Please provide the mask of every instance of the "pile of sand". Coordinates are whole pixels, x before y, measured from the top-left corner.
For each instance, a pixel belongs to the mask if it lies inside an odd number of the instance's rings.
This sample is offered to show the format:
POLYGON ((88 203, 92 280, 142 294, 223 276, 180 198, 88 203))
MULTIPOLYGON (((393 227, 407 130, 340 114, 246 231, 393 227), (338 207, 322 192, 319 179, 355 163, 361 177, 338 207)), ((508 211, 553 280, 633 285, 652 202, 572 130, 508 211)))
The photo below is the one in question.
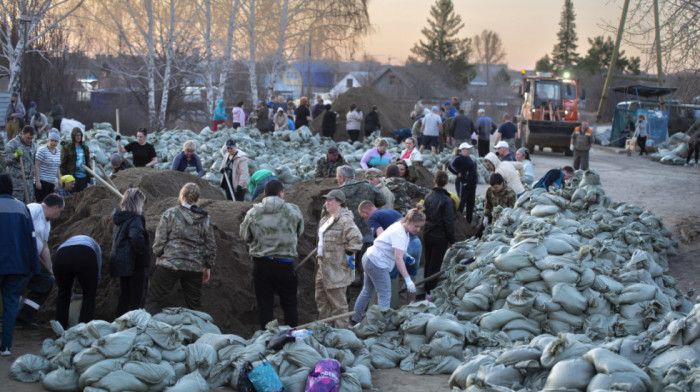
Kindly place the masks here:
MULTIPOLYGON (((152 241, 163 211, 177 204, 178 191, 186 182, 195 182, 200 186, 203 197, 199 206, 211 214, 217 245, 216 264, 210 281, 203 290, 203 310, 213 316, 217 325, 225 332, 248 336, 258 329, 256 304, 252 280, 252 266, 246 245, 239 237, 239 226, 252 204, 224 200, 221 192, 204 181, 192 175, 178 172, 136 168, 123 171, 115 176, 114 181, 121 192, 130 187, 138 187, 146 193, 147 199, 144 209, 147 227, 152 241)), ((90 235, 101 245, 103 256, 102 278, 99 286, 95 318, 109 320, 114 319, 119 291, 119 280, 108 276, 109 257, 112 245, 112 213, 119 203, 119 199, 102 186, 94 186, 66 200, 66 206, 59 220, 53 222, 50 241, 53 253, 59 245, 70 237, 79 234, 90 235)), ((299 261, 315 248, 317 227, 324 201, 322 196, 338 186, 334 179, 319 179, 294 184, 285 191, 285 200, 299 206, 305 219, 305 230, 298 243, 299 261)), ((307 262, 298 272, 299 322, 304 323, 316 320, 318 315, 314 297, 313 275, 314 262, 307 262)), ((40 313, 41 320, 48 320, 54 316, 54 293, 40 313)), ((470 235, 470 226, 462 219, 457 221, 457 237, 460 241, 470 235)), ((178 289, 171 297, 170 305, 185 306, 178 289)), ((283 320, 282 311, 276 306, 276 318, 283 320)), ((353 289, 350 294, 353 302, 359 292, 353 289)))
MULTIPOLYGON (((382 129, 381 135, 384 137, 391 137, 391 132, 398 129, 409 128, 412 124, 409 114, 402 111, 400 106, 382 94, 372 86, 352 88, 345 93, 337 97, 333 104, 332 110, 338 113, 340 116, 337 121, 336 131, 333 138, 336 141, 341 141, 349 139, 345 128, 346 120, 345 116, 348 111, 351 104, 355 103, 365 116, 371 111, 373 106, 377 106, 380 114, 380 122, 382 129)), ((322 115, 314 120, 312 124, 315 133, 320 132, 322 125, 322 115)), ((361 131, 361 141, 364 137, 364 121, 363 119, 361 131)))

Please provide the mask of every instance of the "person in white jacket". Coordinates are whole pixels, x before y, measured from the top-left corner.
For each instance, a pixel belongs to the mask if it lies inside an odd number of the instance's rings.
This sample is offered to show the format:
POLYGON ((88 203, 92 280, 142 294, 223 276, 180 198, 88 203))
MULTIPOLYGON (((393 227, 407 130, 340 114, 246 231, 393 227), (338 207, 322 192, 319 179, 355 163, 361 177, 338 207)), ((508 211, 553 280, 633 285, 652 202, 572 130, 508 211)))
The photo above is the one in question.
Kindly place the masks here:
POLYGON ((501 162, 494 152, 489 152, 484 159, 484 164, 489 171, 501 174, 505 180, 507 187, 512 189, 518 197, 526 191, 521 181, 519 173, 523 168, 523 165, 519 162, 513 162, 507 161, 501 162))
POLYGON ((346 129, 349 135, 350 142, 353 143, 359 139, 361 125, 363 117, 362 113, 359 109, 355 103, 352 103, 346 115, 346 129))
POLYGON ((401 153, 400 159, 405 161, 409 166, 415 161, 423 161, 423 157, 418 148, 416 140, 414 137, 409 137, 404 140, 405 148, 401 153))

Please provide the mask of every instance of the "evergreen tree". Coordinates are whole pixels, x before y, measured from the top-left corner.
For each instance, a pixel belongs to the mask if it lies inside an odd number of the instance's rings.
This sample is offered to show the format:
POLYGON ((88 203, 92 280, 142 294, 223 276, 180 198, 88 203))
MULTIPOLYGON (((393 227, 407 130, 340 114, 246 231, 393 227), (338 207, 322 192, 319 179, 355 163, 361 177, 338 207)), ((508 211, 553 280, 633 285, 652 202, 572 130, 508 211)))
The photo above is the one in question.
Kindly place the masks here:
POLYGON ((552 63, 550 58, 548 54, 545 54, 542 58, 537 61, 535 66, 535 70, 539 72, 551 72, 553 68, 552 67, 552 63))
MULTIPOLYGON (((587 72, 591 74, 595 74, 608 69, 614 50, 614 43, 611 37, 596 36, 592 39, 588 38, 590 47, 585 57, 581 58, 578 64, 578 71, 587 72)), ((633 74, 639 74, 639 58, 632 57, 628 59, 625 55, 624 49, 620 51, 616 64, 616 68, 620 71, 626 71, 633 74)))
POLYGON ((565 0, 559 24, 560 29, 557 35, 558 43, 554 46, 552 54, 552 64, 555 71, 571 70, 578 61, 579 56, 576 52, 577 46, 576 42, 578 38, 575 30, 576 26, 572 0, 565 0))
POLYGON ((468 81, 473 75, 473 66, 468 63, 471 52, 471 39, 457 37, 458 33, 464 26, 461 17, 454 12, 454 6, 451 0, 436 0, 435 4, 431 6, 428 26, 421 30, 425 40, 422 39, 410 50, 417 58, 409 57, 409 62, 420 62, 429 64, 446 66, 450 69, 464 82, 468 81))

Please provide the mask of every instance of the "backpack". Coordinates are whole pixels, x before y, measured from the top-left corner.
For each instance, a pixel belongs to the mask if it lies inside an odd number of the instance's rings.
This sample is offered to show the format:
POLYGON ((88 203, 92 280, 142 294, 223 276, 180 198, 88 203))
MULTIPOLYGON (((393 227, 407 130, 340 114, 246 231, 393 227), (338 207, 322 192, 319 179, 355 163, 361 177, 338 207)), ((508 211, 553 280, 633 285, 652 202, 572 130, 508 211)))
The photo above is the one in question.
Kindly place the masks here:
POLYGON ((339 362, 333 359, 327 358, 319 360, 313 369, 309 374, 304 392, 338 392, 341 379, 341 367, 339 362))

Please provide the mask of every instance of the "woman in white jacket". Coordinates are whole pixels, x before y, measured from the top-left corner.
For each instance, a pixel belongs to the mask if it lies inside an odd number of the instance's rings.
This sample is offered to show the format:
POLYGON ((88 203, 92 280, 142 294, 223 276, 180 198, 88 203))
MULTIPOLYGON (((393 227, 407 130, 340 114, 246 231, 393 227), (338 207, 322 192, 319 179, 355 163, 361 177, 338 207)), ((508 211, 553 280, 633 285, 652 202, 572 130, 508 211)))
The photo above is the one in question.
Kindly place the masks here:
POLYGON ((361 125, 363 117, 362 112, 358 109, 356 104, 352 103, 346 115, 346 129, 348 132, 351 144, 359 139, 361 125))
POLYGON ((513 190, 518 198, 525 190, 520 178, 519 171, 523 169, 523 165, 519 162, 515 162, 507 161, 501 162, 493 152, 489 152, 484 159, 484 164, 489 171, 501 174, 505 180, 507 187, 513 190))
POLYGON ((399 159, 405 161, 408 165, 412 165, 413 161, 423 161, 423 157, 418 148, 417 147, 417 143, 415 137, 407 137, 404 142, 406 148, 402 151, 399 159))

